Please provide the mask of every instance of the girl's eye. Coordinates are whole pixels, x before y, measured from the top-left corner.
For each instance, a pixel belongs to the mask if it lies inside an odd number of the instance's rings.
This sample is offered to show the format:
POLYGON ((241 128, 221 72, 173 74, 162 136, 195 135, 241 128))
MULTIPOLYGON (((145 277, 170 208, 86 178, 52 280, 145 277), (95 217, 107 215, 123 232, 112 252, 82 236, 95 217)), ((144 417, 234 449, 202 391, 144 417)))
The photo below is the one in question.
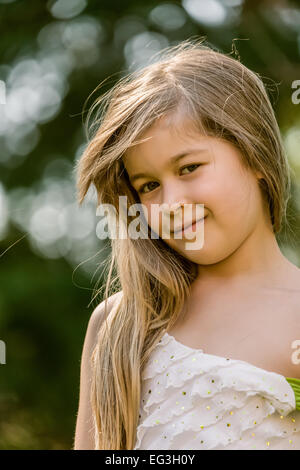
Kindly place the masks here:
MULTIPOLYGON (((140 193, 145 193, 144 189, 149 185, 150 185, 154 183, 155 185, 155 182, 148 182, 150 183, 146 183, 143 185, 141 187, 138 191, 140 193)), ((190 164, 192 165, 188 165, 182 168, 181 170, 184 170, 190 168, 197 167, 193 169, 195 170, 198 166, 199 168, 200 164, 190 164)), ((146 193, 151 192, 151 188, 150 191, 146 191, 146 193)), ((186 173, 188 174, 191 172, 186 173)), ((192 169, 191 173, 193 171, 192 169)))
MULTIPOLYGON (((145 193, 144 188, 145 188, 149 185, 153 184, 154 183, 155 185, 155 182, 151 182, 147 183, 141 186, 141 188, 137 191, 140 193, 145 193)), ((152 191, 150 190, 151 191, 146 191, 146 193, 152 191)))
POLYGON ((188 168, 194 167, 198 168, 197 167, 201 165, 198 164, 190 164, 192 165, 187 165, 185 168, 184 166, 182 170, 184 170, 188 168))

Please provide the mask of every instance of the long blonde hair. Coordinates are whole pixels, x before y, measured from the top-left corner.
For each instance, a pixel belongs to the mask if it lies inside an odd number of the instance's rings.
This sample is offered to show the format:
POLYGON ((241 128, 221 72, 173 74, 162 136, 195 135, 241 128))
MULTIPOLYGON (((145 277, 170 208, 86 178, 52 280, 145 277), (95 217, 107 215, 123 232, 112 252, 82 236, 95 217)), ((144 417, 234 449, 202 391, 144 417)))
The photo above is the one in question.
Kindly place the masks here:
MULTIPOLYGON (((93 124, 93 133, 87 146, 76 166, 79 204, 81 204, 91 184, 96 188, 99 204, 110 204, 114 206, 119 217, 119 195, 127 196, 128 206, 141 201, 130 183, 121 157, 127 149, 139 142, 139 138, 157 119, 183 106, 203 134, 220 137, 236 145, 241 152, 244 164, 250 169, 259 171, 264 175, 260 182, 262 194, 268 206, 274 233, 279 232, 285 219, 291 184, 290 170, 283 146, 277 122, 262 79, 238 60, 203 44, 204 38, 187 40, 163 50, 158 60, 121 78, 111 89, 98 98, 88 114, 88 119, 98 106, 99 114, 93 124)), ((99 329, 97 344, 92 356, 93 376, 91 395, 95 424, 95 449, 134 449, 141 396, 141 374, 153 348, 164 332, 175 323, 190 293, 190 286, 196 276, 196 265, 173 250, 160 238, 154 239, 149 236, 144 239, 111 239, 110 269, 106 284, 106 300, 113 291, 112 286, 116 280, 120 289, 120 299, 99 329), (112 272, 116 268, 116 277, 112 280, 112 272)), ((126 228, 126 221, 121 218, 121 222, 126 228)))

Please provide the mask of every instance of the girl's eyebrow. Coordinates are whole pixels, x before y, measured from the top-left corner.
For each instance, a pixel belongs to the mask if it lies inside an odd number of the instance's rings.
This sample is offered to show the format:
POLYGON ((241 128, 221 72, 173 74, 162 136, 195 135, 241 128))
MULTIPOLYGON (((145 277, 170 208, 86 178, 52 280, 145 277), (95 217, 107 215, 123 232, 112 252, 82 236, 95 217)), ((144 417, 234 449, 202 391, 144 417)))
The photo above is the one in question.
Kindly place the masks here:
MULTIPOLYGON (((209 150, 205 148, 193 148, 195 149, 186 150, 182 152, 171 157, 168 161, 167 166, 172 166, 183 158, 189 155, 196 153, 202 152, 206 152, 209 150)), ((149 174, 145 173, 137 173, 129 178, 131 183, 131 184, 138 179, 143 178, 149 176, 149 174)))

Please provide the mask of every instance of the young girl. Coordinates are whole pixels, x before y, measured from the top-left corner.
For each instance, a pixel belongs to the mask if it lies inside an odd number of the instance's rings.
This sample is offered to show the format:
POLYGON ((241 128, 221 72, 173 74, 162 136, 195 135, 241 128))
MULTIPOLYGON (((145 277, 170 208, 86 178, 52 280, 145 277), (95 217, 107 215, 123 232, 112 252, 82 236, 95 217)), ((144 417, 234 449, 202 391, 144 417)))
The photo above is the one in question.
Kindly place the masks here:
POLYGON ((106 286, 106 298, 93 312, 88 327, 82 355, 80 393, 74 449, 300 449, 300 269, 286 259, 279 249, 275 235, 283 228, 290 191, 291 177, 278 126, 267 93, 259 76, 233 58, 204 45, 201 40, 188 40, 165 50, 159 60, 123 78, 100 99, 101 119, 95 122, 96 130, 77 167, 79 198, 82 202, 91 184, 96 187, 99 204, 109 204, 116 209, 118 227, 126 230, 134 218, 128 213, 125 218, 119 207, 119 196, 127 196, 127 208, 136 203, 142 204, 147 238, 117 237, 111 239, 112 252, 111 267, 106 286), (170 218, 170 237, 162 237, 162 219, 155 217, 160 206, 170 218), (204 244, 197 249, 188 249, 186 243, 200 231, 204 232, 204 244), (196 204, 203 204, 203 216, 195 218, 196 204), (188 220, 177 217, 191 207, 188 220), (114 291, 111 285, 116 281, 120 288, 112 295, 114 291), (118 274, 112 281, 113 268, 118 274))

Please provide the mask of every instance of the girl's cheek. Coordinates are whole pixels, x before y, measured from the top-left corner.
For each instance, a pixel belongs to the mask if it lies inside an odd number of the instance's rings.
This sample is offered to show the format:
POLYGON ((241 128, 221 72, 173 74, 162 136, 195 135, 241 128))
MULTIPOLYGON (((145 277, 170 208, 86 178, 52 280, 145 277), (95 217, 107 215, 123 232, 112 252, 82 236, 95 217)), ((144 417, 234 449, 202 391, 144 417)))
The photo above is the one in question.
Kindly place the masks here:
POLYGON ((159 209, 153 209, 152 207, 152 211, 151 213, 151 208, 149 208, 148 213, 148 224, 155 232, 159 234, 161 225, 162 218, 161 220, 161 215, 158 210, 159 209))
POLYGON ((169 234, 169 230, 170 230, 172 225, 171 222, 170 218, 166 214, 163 218, 163 216, 162 212, 158 209, 156 208, 151 210, 150 208, 148 211, 148 224, 154 232, 155 232, 160 236, 162 236, 162 233, 169 234))
POLYGON ((158 211, 154 209, 151 204, 147 204, 143 203, 144 207, 145 205, 144 216, 146 221, 149 227, 158 232, 159 226, 160 225, 156 223, 157 218, 156 214, 157 212, 158 211))

